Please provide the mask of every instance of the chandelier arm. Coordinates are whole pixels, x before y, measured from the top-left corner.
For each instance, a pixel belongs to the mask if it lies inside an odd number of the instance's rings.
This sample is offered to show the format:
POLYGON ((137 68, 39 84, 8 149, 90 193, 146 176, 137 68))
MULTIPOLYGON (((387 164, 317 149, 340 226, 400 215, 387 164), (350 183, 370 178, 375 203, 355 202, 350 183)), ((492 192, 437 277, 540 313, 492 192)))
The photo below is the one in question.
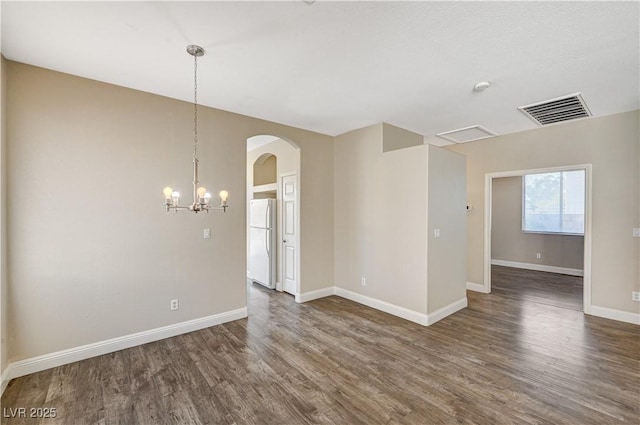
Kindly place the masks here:
POLYGON ((174 209, 176 213, 179 210, 187 210, 195 212, 199 212, 203 211, 208 213, 208 211, 220 211, 225 212, 229 205, 222 205, 217 207, 211 206, 204 206, 201 204, 196 204, 197 206, 192 205, 186 206, 178 205, 174 205, 165 203, 166 211, 168 212, 174 209))
POLYGON ((226 209, 229 207, 225 205, 222 206, 216 207, 209 206, 204 208, 208 213, 209 210, 216 211, 221 211, 226 212, 226 209))
POLYGON ((173 205, 166 205, 165 203, 167 210, 167 211, 174 210, 175 210, 176 213, 179 210, 189 210, 192 208, 189 206, 183 206, 177 205, 179 206, 173 205))

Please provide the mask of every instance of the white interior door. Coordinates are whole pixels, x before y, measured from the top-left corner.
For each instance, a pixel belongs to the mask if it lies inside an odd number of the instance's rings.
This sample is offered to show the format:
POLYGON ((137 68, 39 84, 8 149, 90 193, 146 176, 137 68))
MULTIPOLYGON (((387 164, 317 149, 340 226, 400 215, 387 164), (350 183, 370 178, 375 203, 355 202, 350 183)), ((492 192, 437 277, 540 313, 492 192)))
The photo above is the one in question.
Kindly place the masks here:
POLYGON ((283 175, 281 179, 282 199, 282 262, 283 290, 296 296, 297 292, 298 273, 297 266, 298 262, 297 231, 297 175, 283 175))

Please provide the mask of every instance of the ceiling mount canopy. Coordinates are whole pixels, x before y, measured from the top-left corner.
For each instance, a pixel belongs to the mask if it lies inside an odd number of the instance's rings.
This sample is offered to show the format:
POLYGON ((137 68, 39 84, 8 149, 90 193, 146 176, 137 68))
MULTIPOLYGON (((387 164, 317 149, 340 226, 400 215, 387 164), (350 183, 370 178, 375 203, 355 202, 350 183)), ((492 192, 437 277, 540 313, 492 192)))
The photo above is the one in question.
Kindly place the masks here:
POLYGON ((197 83, 197 58, 203 56, 205 52, 203 48, 197 45, 188 45, 186 50, 190 55, 194 57, 194 99, 193 103, 194 109, 194 136, 193 159, 193 201, 191 205, 183 206, 179 206, 180 193, 167 186, 163 191, 165 198, 164 205, 167 211, 173 210, 176 212, 179 210, 187 210, 196 213, 204 211, 215 210, 226 212, 228 206, 227 201, 228 193, 225 189, 219 192, 220 202, 220 207, 214 207, 210 205, 211 199, 211 195, 205 187, 198 187, 198 167, 199 163, 197 146, 198 144, 198 124, 197 83))
POLYGON ((188 45, 186 51, 191 55, 195 57, 199 57, 203 56, 205 52, 203 48, 201 46, 195 45, 188 45))

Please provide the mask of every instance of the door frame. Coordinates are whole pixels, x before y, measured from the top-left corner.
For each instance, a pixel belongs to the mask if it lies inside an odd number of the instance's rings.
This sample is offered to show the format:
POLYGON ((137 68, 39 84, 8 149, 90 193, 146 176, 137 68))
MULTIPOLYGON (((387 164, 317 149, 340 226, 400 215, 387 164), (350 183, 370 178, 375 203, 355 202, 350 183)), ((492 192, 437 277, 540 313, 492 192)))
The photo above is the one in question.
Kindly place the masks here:
POLYGON ((279 203, 280 219, 278 223, 279 231, 279 242, 281 255, 278 264, 280 271, 280 279, 277 279, 280 286, 280 290, 283 291, 284 283, 284 251, 282 246, 282 242, 284 225, 284 210, 282 206, 284 195, 282 191, 283 178, 286 177, 295 176, 296 190, 295 200, 296 204, 295 210, 296 218, 295 223, 296 241, 296 258, 295 262, 296 272, 296 282, 294 295, 297 301, 300 295, 301 279, 301 275, 300 271, 301 263, 300 235, 301 227, 300 223, 301 219, 300 214, 300 182, 299 173, 295 171, 279 174, 278 188, 280 196, 279 203))
POLYGON ((492 217, 492 183, 494 178, 522 176, 526 174, 565 171, 585 170, 585 227, 584 232, 583 267, 584 272, 583 281, 583 312, 586 314, 591 314, 591 292, 592 228, 592 163, 582 164, 532 169, 489 173, 485 174, 484 249, 484 281, 482 293, 491 293, 491 249, 492 217))

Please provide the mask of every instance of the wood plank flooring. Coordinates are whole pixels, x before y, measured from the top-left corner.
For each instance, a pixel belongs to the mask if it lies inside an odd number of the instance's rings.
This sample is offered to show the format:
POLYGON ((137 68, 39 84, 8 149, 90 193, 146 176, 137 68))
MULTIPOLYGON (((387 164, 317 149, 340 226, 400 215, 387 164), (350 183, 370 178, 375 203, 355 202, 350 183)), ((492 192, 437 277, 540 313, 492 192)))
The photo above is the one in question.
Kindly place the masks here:
POLYGON ((540 303, 583 312, 583 278, 581 277, 499 266, 492 266, 492 292, 511 300, 525 299, 531 302, 540 303))
POLYGON ((291 297, 252 285, 249 318, 48 370, 13 380, 2 397, 2 409, 25 407, 57 408, 56 419, 2 418, 3 424, 407 424, 640 424, 640 327, 582 314, 578 311, 560 307, 524 291, 520 297, 509 270, 494 270, 492 295, 469 292, 469 307, 427 328, 334 296, 299 305, 291 297))

